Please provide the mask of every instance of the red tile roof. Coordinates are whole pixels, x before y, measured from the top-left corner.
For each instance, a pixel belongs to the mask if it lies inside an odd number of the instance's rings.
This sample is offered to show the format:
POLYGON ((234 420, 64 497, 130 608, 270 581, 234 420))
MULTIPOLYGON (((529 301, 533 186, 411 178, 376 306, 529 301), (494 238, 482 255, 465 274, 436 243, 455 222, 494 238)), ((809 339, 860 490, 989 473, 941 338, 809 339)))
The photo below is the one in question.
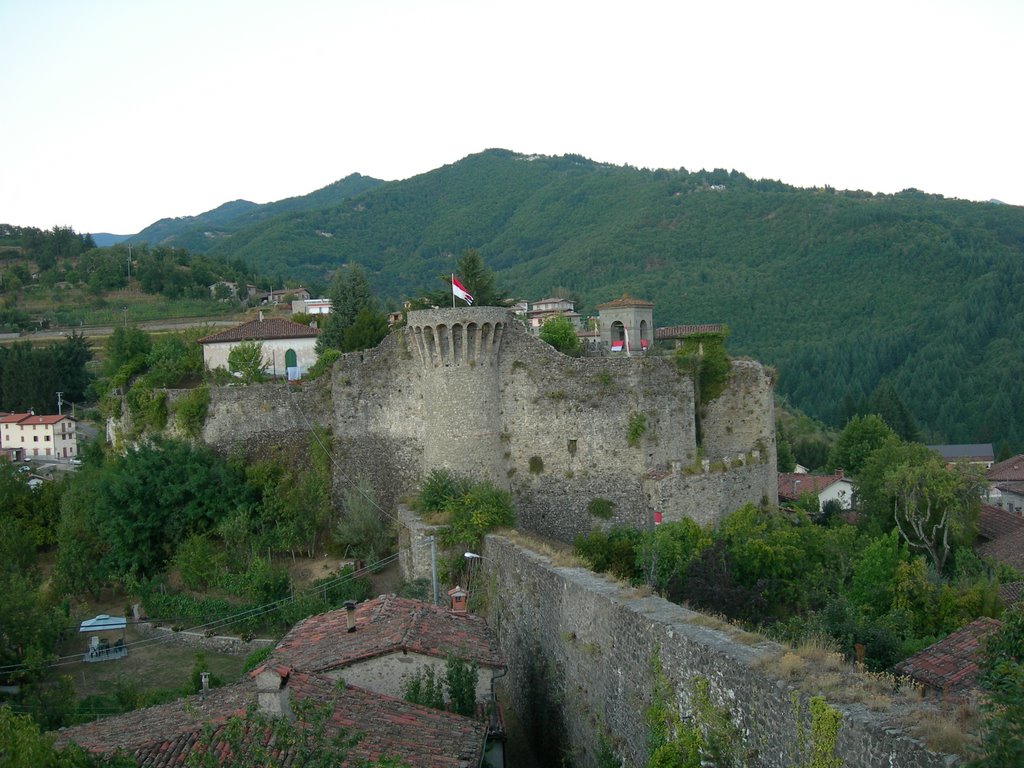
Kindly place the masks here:
POLYGON ((596 309, 629 308, 635 307, 650 308, 654 308, 654 303, 647 301, 633 298, 624 293, 621 298, 601 304, 596 305, 596 309))
POLYGON ((1024 527, 1024 518, 998 507, 990 505, 981 505, 978 521, 978 535, 987 540, 993 540, 1024 527))
POLYGON ((818 494, 835 483, 845 479, 843 470, 838 470, 834 475, 814 475, 803 473, 778 473, 778 498, 792 501, 798 501, 802 493, 811 492, 818 494))
POLYGON ((695 334, 722 333, 724 328, 723 324, 698 324, 694 325, 679 325, 667 327, 655 328, 655 340, 670 339, 679 339, 695 334))
MULTIPOLYGON (((292 701, 308 701, 330 707, 331 714, 324 737, 330 740, 343 729, 346 735, 363 735, 348 752, 341 766, 355 766, 387 756, 399 757, 413 768, 462 768, 479 764, 487 725, 446 711, 431 709, 352 686, 339 688, 333 680, 292 671, 286 682, 292 701)), ((185 765, 207 722, 217 724, 213 740, 218 743, 228 717, 243 716, 247 707, 256 703, 256 685, 251 678, 235 684, 210 691, 204 698, 199 695, 58 731, 55 742, 61 746, 73 742, 94 753, 107 754, 119 749, 133 757, 138 765, 165 768, 185 765)), ((251 746, 266 739, 264 730, 250 723, 243 737, 243 744, 251 746)), ((293 745, 274 755, 275 765, 293 765, 296 749, 293 745)))
POLYGON ((47 425, 59 423, 64 420, 75 421, 72 417, 65 415, 37 415, 30 413, 13 413, 0 418, 0 423, 16 423, 26 425, 47 425))
POLYGON ((262 320, 253 320, 234 327, 204 337, 198 340, 199 344, 225 342, 248 341, 256 341, 316 337, 319 333, 319 329, 293 322, 283 318, 271 318, 262 320))
POLYGON ((984 543, 975 547, 976 553, 982 557, 988 557, 1008 565, 1019 571, 1024 571, 1024 527, 1004 534, 993 540, 984 543))
POLYGON ((1002 584, 999 587, 999 596, 1003 603, 1004 608, 1008 609, 1014 605, 1024 600, 1024 581, 1016 581, 1002 584))
POLYGON ((977 662, 980 656, 983 640, 1002 626, 1002 622, 988 617, 981 617, 907 659, 895 665, 894 670, 899 674, 908 676, 927 686, 945 693, 962 693, 974 687, 978 670, 977 662))
POLYGON ((1024 481, 1024 455, 1018 455, 994 465, 986 471, 986 477, 990 482, 1007 481, 1024 481))
POLYGON ((386 595, 359 604, 356 609, 356 631, 348 633, 346 611, 342 609, 310 617, 299 623, 281 640, 268 660, 268 664, 282 664, 301 671, 324 672, 348 666, 359 661, 401 651, 408 651, 445 659, 450 652, 482 667, 499 668, 503 663, 496 639, 483 618, 469 613, 455 614, 443 608, 392 595, 386 595))

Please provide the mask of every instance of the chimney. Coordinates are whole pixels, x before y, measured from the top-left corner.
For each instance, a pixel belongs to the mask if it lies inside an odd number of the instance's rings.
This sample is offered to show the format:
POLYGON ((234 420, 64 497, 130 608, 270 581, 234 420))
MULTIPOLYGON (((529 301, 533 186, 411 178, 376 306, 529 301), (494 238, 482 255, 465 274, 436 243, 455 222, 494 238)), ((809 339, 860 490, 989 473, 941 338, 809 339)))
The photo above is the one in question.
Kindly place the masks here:
POLYGON ((280 666, 272 668, 268 667, 263 669, 256 678, 259 711, 266 716, 284 718, 290 721, 295 719, 290 707, 287 683, 291 669, 280 666))
POLYGON ((355 616, 356 602, 352 600, 348 600, 343 604, 346 611, 347 629, 348 634, 356 631, 356 618, 355 616))
POLYGON ((837 479, 844 479, 844 470, 841 468, 837 468, 836 471, 836 475, 837 479))
POLYGON ((208 671, 204 671, 200 673, 201 677, 201 691, 204 697, 209 690, 210 673, 208 671))
POLYGON ((468 593, 458 585, 447 591, 451 601, 451 612, 457 614, 463 614, 467 612, 467 607, 468 593))
POLYGON ((259 310, 258 313, 258 321, 262 323, 264 319, 264 315, 263 310, 259 310))

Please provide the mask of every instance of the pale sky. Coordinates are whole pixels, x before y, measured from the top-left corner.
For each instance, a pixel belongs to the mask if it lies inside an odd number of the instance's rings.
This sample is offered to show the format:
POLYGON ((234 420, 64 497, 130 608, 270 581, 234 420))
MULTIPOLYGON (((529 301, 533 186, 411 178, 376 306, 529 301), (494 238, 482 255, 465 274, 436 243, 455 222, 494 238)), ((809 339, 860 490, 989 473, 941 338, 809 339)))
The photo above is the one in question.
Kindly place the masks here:
POLYGON ((736 0, 581 2, 402 0, 167 0, 0 0, 0 223, 46 228, 66 224, 81 232, 135 233, 162 217, 193 215, 238 198, 263 203, 310 192, 355 172, 387 180, 409 178, 494 146, 532 155, 580 154, 600 162, 655 168, 727 168, 796 185, 893 192, 909 187, 953 197, 1024 205, 1024 3, 1020 0, 865 0, 861 2, 736 0))

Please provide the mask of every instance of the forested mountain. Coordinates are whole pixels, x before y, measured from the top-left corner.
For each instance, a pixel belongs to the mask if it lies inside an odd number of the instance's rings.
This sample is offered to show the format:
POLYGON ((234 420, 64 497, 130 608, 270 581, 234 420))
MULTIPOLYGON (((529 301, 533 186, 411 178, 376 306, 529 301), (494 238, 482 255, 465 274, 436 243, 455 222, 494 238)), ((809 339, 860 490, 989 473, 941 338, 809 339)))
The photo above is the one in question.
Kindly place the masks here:
POLYGON ((382 183, 341 204, 313 205, 242 228, 237 217, 229 224, 233 234, 201 240, 204 251, 246 260, 261 272, 299 278, 324 277, 342 263, 359 262, 380 294, 396 299, 435 285, 463 248, 477 247, 508 292, 531 300, 557 292, 572 292, 584 313, 624 292, 656 302, 655 324, 723 322, 730 326, 730 352, 750 355, 779 368, 778 392, 812 415, 838 425, 844 395, 860 399, 887 377, 911 411, 926 440, 940 442, 1008 441, 1016 449, 1024 448, 1024 311, 1017 299, 1024 284, 1024 208, 962 201, 909 190, 893 195, 796 188, 774 181, 754 181, 735 171, 648 170, 599 164, 578 156, 540 157, 490 150, 406 181, 382 183))
POLYGON ((309 194, 260 205, 246 200, 237 200, 223 204, 215 209, 196 216, 161 219, 129 239, 134 242, 142 242, 183 248, 195 252, 208 252, 217 240, 228 236, 244 228, 287 214, 336 206, 348 199, 375 187, 384 182, 356 173, 309 194))

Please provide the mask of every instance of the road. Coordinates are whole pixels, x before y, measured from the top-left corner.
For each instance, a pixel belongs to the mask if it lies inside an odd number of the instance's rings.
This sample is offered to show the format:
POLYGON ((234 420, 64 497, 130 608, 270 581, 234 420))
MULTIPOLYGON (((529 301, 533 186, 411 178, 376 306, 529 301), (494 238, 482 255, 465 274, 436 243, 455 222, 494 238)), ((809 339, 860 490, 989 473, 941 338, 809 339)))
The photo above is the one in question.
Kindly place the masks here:
MULTIPOLYGON (((41 330, 29 333, 17 334, 4 334, 1 338, 5 341, 38 341, 59 340, 73 333, 78 333, 86 337, 106 337, 112 335, 115 325, 105 326, 84 326, 41 330)), ((213 328, 231 327, 238 324, 239 320, 225 320, 205 318, 175 318, 169 319, 145 322, 133 324, 145 331, 149 332, 182 330, 198 326, 209 326, 213 328)))

